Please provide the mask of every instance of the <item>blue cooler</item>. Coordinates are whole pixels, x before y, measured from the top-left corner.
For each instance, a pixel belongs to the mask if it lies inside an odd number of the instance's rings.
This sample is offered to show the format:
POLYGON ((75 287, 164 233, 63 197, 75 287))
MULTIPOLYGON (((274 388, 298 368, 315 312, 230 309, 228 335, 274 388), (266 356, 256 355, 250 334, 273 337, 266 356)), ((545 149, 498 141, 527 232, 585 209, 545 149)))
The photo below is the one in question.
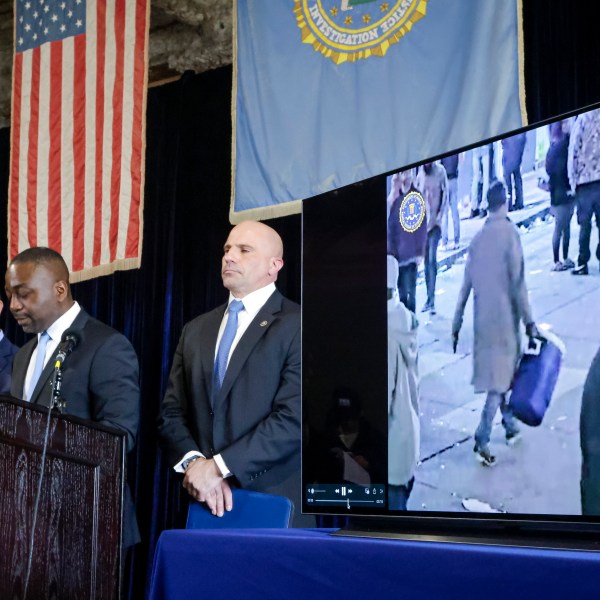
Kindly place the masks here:
POLYGON ((564 352, 564 345, 556 336, 544 334, 544 338, 535 340, 537 346, 532 349, 528 348, 523 354, 514 377, 509 405, 514 415, 521 421, 530 426, 536 426, 540 425, 551 400, 557 381, 564 352))

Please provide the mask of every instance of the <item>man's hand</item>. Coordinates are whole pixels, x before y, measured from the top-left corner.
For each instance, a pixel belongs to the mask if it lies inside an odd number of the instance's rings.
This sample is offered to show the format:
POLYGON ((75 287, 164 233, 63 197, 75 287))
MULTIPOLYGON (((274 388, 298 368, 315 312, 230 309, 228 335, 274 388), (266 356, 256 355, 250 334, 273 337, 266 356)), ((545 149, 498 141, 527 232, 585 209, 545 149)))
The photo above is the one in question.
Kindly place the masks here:
POLYGON ((452 341, 453 353, 456 354, 459 336, 459 332, 457 331, 453 331, 452 334, 452 341))
POLYGON ((534 322, 529 322, 531 323, 526 324, 525 331, 526 329, 526 335, 529 339, 529 343, 528 345, 530 349, 535 347, 535 338, 539 338, 540 336, 539 330, 534 322))
POLYGON ((188 468, 185 473, 183 481, 183 486, 190 495, 198 501, 205 502, 213 514, 217 516, 223 516, 225 510, 232 510, 232 498, 231 489, 228 483, 223 478, 214 460, 201 458, 192 463, 188 468))
POLYGON ((531 322, 527 324, 526 325, 526 335, 531 338, 534 337, 532 338, 540 337, 540 334, 535 322, 531 322))
POLYGON ((232 494, 228 481, 222 478, 220 485, 207 495, 205 502, 207 506, 215 517, 222 517, 225 511, 231 511, 233 507, 232 494))

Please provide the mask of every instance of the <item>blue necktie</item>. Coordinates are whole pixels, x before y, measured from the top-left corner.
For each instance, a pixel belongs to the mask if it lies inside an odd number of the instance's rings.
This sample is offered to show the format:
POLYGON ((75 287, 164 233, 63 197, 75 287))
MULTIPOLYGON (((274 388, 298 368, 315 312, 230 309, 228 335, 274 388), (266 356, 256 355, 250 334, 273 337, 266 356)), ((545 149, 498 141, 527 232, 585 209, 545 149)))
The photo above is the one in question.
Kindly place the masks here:
POLYGON ((36 362, 35 363, 27 394, 27 400, 31 402, 32 395, 43 369, 46 350, 46 347, 50 339, 50 337, 46 331, 43 331, 40 336, 37 348, 36 362))
POLYGON ((245 308, 241 300, 233 300, 229 306, 228 318, 225 327, 220 343, 215 361, 214 370, 214 393, 218 392, 221 388, 227 367, 227 363, 232 344, 237 331, 238 321, 238 313, 245 308))

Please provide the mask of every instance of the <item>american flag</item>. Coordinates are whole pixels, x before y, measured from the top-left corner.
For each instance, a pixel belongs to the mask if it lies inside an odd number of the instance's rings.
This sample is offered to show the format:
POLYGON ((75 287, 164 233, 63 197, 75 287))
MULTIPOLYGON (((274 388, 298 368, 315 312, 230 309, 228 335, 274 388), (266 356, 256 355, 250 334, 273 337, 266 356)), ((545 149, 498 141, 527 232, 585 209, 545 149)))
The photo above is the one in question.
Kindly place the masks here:
POLYGON ((48 246, 62 253, 76 281, 122 269, 139 267, 141 258, 149 0, 15 0, 15 46, 12 99, 11 159, 9 191, 9 258, 31 246, 48 246))

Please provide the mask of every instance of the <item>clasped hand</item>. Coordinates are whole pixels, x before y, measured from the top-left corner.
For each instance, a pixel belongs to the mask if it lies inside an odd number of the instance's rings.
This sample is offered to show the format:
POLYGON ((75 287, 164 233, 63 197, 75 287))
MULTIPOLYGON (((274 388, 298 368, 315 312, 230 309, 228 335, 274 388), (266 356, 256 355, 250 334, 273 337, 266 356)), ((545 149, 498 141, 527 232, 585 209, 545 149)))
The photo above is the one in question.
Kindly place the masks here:
POLYGON ((233 507, 233 501, 231 489, 229 483, 222 476, 214 460, 201 458, 192 462, 185 472, 182 485, 193 498, 200 502, 205 502, 213 515, 219 516, 223 516, 225 510, 230 511, 233 507))

